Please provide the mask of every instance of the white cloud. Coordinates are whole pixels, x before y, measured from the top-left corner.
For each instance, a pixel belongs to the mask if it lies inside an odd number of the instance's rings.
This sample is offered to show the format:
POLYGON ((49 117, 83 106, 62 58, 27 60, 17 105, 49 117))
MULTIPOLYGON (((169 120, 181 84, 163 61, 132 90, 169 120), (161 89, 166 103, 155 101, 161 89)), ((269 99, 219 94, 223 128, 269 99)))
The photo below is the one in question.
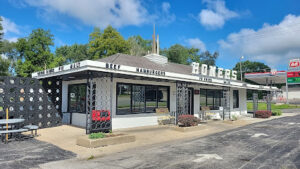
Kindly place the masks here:
POLYGON ((170 3, 166 2, 163 2, 161 7, 162 11, 162 12, 157 14, 155 21, 160 24, 163 25, 167 25, 175 21, 176 19, 176 18, 175 14, 170 12, 171 7, 170 3))
POLYGON ((194 48, 200 49, 201 52, 206 51, 206 47, 204 43, 198 38, 190 38, 192 39, 188 39, 185 41, 189 44, 188 45, 194 48))
POLYGON ((27 4, 31 6, 37 7, 41 9, 44 14, 41 16, 50 16, 52 15, 57 16, 57 13, 64 14, 81 21, 86 24, 95 26, 104 27, 110 24, 115 27, 120 27, 128 25, 139 25, 148 21, 148 15, 147 11, 138 0, 76 0, 42 0, 38 1, 32 0, 26 0, 27 4))
POLYGON ((228 20, 239 16, 239 14, 226 8, 225 3, 223 0, 203 0, 203 4, 204 2, 207 6, 207 9, 203 9, 198 15, 198 19, 200 23, 208 29, 215 29, 222 28, 226 21, 228 20))
POLYGON ((2 16, 1 16, 3 20, 2 23, 3 28, 3 32, 6 34, 7 33, 11 33, 20 34, 20 31, 17 25, 13 22, 7 18, 6 18, 2 16))
POLYGON ((233 33, 229 34, 225 40, 221 40, 218 42, 220 46, 223 50, 228 51, 233 55, 238 56, 244 55, 251 59, 263 61, 270 65, 274 67, 280 64, 287 64, 288 60, 295 57, 300 57, 300 16, 288 15, 278 24, 273 25, 265 24, 261 28, 257 30, 249 29, 242 29, 237 33, 233 33))
POLYGON ((4 38, 10 42, 17 42, 18 38, 19 37, 11 37, 7 38, 4 38))

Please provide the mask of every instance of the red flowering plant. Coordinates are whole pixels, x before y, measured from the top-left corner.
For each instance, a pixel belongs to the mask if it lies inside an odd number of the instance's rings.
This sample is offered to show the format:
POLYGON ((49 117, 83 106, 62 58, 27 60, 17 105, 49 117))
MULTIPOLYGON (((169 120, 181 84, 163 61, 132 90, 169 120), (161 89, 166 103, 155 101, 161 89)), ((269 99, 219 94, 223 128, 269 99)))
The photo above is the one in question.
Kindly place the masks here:
POLYGON ((264 110, 260 110, 255 112, 255 117, 258 118, 269 118, 272 114, 272 112, 270 111, 264 110))
POLYGON ((178 122, 179 126, 185 127, 196 126, 197 126, 199 122, 198 118, 192 115, 180 115, 178 118, 178 122))

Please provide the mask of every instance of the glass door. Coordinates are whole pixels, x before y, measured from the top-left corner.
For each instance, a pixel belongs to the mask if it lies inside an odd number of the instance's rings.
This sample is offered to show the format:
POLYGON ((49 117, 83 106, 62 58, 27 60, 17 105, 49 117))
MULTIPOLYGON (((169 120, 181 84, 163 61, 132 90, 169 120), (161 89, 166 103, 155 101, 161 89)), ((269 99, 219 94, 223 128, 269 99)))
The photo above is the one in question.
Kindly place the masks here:
POLYGON ((193 115, 194 113, 193 109, 194 105, 194 89, 193 88, 189 88, 188 91, 188 114, 193 115))

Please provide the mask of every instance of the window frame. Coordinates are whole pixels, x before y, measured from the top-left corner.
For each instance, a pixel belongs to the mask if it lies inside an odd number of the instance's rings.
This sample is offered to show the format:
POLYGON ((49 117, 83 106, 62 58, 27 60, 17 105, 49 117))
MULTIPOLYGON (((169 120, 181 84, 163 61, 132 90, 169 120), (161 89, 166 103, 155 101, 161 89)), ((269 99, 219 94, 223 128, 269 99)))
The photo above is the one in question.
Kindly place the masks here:
POLYGON ((216 108, 218 106, 218 107, 222 106, 221 104, 221 100, 223 97, 222 92, 225 90, 221 89, 210 89, 200 88, 200 100, 201 102, 201 95, 203 95, 204 97, 205 94, 205 101, 205 105, 201 105, 202 103, 200 102, 200 106, 206 106, 204 107, 208 106, 208 93, 211 92, 212 92, 212 104, 213 110, 217 110, 213 108, 216 108), (215 104, 215 100, 218 99, 219 99, 219 105, 217 105, 215 104), (217 98, 216 98, 217 94, 215 93, 220 92, 219 95, 221 97, 217 98), (203 91, 205 91, 205 92, 204 96, 203 94, 203 91))
MULTIPOLYGON (((118 114, 118 92, 116 91, 116 115, 119 116, 129 115, 144 114, 152 114, 149 112, 147 113, 146 104, 147 106, 146 99, 146 95, 144 98, 144 111, 142 112, 137 113, 133 113, 132 109, 133 97, 132 93, 133 91, 133 86, 144 86, 145 93, 146 91, 146 86, 150 86, 155 87, 156 91, 156 108, 160 108, 158 106, 158 101, 157 96, 158 98, 158 93, 159 87, 163 87, 167 88, 167 94, 168 92, 167 101, 167 107, 170 111, 170 86, 157 85, 139 84, 129 83, 117 82, 116 85, 116 89, 117 91, 119 85, 129 85, 130 87, 130 112, 127 114, 118 114)), ((154 111, 153 113, 155 113, 154 111)))
POLYGON ((69 112, 72 113, 78 113, 85 114, 86 112, 86 106, 87 88, 86 83, 80 83, 76 84, 69 84, 68 87, 68 106, 67 104, 68 109, 67 107, 68 112, 69 112), (70 109, 70 87, 73 86, 82 86, 80 85, 85 86, 85 101, 84 108, 82 112, 77 111, 73 111, 71 112, 70 109))

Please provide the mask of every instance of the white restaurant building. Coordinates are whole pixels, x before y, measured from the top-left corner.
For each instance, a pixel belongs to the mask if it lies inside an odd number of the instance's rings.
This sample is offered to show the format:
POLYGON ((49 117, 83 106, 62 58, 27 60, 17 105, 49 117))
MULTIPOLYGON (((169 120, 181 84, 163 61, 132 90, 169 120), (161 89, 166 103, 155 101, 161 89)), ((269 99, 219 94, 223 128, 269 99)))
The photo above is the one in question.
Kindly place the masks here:
POLYGON ((54 78, 58 78, 62 80, 62 112, 69 112, 69 114, 65 114, 62 121, 67 121, 73 125, 85 127, 87 122, 86 114, 87 108, 87 92, 91 92, 86 87, 90 85, 94 87, 93 99, 95 100, 94 109, 99 110, 111 110, 112 129, 126 128, 150 125, 158 125, 157 121, 158 117, 155 112, 155 108, 162 107, 168 108, 171 113, 182 111, 181 113, 198 116, 203 106, 210 107, 210 110, 219 110, 222 105, 221 100, 224 96, 224 91, 228 91, 227 98, 228 111, 232 114, 247 114, 246 95, 247 89, 272 91, 278 88, 272 87, 249 84, 236 80, 236 72, 227 69, 217 68, 214 66, 201 65, 194 63, 187 65, 177 64, 168 62, 168 58, 155 53, 140 57, 122 54, 116 54, 109 57, 93 61, 89 60, 85 60, 77 63, 66 65, 43 71, 33 73, 32 77, 37 79, 54 78), (186 90, 183 96, 180 85, 184 84, 186 90))

